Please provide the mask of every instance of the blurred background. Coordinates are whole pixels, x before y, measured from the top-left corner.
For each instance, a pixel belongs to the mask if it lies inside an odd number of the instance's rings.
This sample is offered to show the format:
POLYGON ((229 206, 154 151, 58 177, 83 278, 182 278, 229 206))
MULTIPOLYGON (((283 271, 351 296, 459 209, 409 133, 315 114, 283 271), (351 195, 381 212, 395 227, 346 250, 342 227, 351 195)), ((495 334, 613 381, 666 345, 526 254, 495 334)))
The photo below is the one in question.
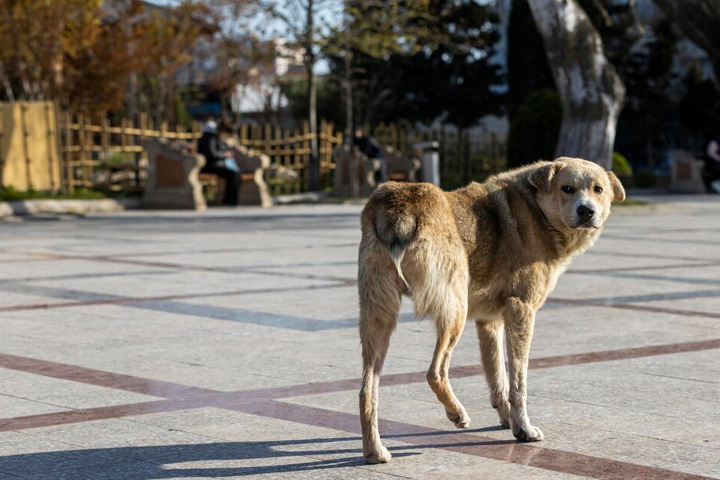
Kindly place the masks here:
MULTIPOLYGON (((361 129, 395 154, 413 159, 429 147, 438 153, 441 186, 451 189, 509 167, 561 155, 585 157, 619 173, 626 186, 704 192, 711 181, 704 165, 709 143, 720 135, 720 5, 717 0, 405 0, 207 0, 203 1, 75 0, 0 0, 0 183, 5 200, 50 195, 89 197, 141 195, 146 186, 148 163, 145 140, 160 137, 193 145, 208 118, 231 123, 239 143, 265 155, 269 163, 260 169, 271 195, 334 190, 345 196, 363 195, 363 171, 355 152, 346 168, 335 153, 361 129), (340 183, 355 185, 342 194, 340 183)), ((391 162, 391 179, 412 180, 416 174, 391 162)))

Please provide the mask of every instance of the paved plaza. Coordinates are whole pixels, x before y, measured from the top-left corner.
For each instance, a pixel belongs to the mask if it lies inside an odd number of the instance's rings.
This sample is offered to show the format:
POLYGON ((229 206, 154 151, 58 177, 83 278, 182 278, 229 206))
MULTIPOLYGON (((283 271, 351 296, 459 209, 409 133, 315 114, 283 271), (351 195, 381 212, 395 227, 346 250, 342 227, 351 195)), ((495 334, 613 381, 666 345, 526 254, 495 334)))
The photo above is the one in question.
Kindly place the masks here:
POLYGON ((356 269, 360 205, 313 205, 187 213, 138 211, 84 218, 39 218, 0 223, 0 478, 123 480, 235 478, 390 479, 551 479, 666 480, 720 478, 720 197, 658 197, 656 206, 620 207, 594 249, 575 260, 539 314, 531 352, 528 405, 531 419, 546 435, 542 443, 522 444, 498 424, 482 374, 474 326, 470 323, 452 358, 451 382, 473 421, 469 430, 455 430, 424 380, 435 340, 431 322, 412 318, 410 301, 405 301, 380 382, 380 431, 394 458, 390 464, 369 466, 363 463, 357 411, 361 359, 357 330, 356 269))

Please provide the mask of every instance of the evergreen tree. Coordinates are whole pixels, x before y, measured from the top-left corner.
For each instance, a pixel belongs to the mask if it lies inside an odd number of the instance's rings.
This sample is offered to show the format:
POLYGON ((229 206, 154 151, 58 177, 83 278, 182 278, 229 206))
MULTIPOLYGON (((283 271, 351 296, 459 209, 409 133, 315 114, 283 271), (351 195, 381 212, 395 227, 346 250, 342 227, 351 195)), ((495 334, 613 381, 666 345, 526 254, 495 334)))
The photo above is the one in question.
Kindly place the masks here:
MULTIPOLYGON (((393 38, 399 44, 393 53, 380 57, 365 54, 361 48, 355 48, 353 54, 354 103, 357 113, 355 121, 362 124, 402 120, 428 122, 444 114, 447 122, 452 123, 463 129, 469 127, 485 114, 500 112, 502 95, 497 91, 503 80, 498 67, 492 60, 499 37, 497 16, 492 7, 469 0, 428 0, 424 15, 415 13, 407 19, 407 30, 413 32, 412 46, 401 36, 393 38)), ((342 70, 341 58, 331 58, 331 68, 335 73, 342 70)), ((353 23, 365 22, 363 8, 358 8, 353 23)))

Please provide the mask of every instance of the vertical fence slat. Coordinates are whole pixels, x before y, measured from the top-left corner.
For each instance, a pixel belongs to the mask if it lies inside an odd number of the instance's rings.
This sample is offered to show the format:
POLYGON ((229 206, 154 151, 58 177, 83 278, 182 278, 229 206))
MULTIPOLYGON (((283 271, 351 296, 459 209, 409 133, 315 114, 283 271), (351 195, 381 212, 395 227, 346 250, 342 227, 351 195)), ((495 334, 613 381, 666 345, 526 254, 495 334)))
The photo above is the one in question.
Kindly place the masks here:
MULTIPOLYGON (((3 156, 3 150, 4 128, 4 119, 3 121, 4 113, 4 106, 0 103, 0 168, 4 172, 5 163, 5 159, 3 156)), ((0 179, 2 176, 0 173, 0 179)))
POLYGON ((53 144, 57 145, 56 129, 58 125, 55 125, 55 130, 51 123, 50 106, 50 102, 44 104, 44 109, 46 128, 46 133, 48 157, 48 167, 50 190, 56 192, 54 161, 53 150, 54 152, 53 144))
POLYGON ((89 177, 87 169, 86 160, 86 147, 85 116, 81 114, 78 117, 78 140, 80 149, 79 158, 79 162, 81 174, 80 185, 83 186, 85 181, 89 181, 89 177))
POLYGON ((27 126, 26 112, 28 107, 26 102, 20 102, 20 109, 21 127, 23 151, 26 165, 26 183, 29 190, 33 190, 31 167, 32 161, 29 152, 28 140, 30 135, 27 126))
POLYGON ((101 119, 101 129, 100 136, 102 152, 102 157, 104 165, 105 175, 105 189, 109 190, 111 186, 112 168, 111 164, 112 160, 112 155, 110 154, 108 132, 108 120, 107 115, 103 115, 101 119))

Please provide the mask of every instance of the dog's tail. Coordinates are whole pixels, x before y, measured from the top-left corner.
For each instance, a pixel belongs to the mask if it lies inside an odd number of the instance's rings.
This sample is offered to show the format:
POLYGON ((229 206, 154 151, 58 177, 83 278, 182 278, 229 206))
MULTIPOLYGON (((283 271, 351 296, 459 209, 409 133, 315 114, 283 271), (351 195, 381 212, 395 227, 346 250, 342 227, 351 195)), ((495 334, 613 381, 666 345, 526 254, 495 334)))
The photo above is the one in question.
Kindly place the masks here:
POLYGON ((411 289, 402 271, 401 264, 405 254, 406 248, 414 236, 417 226, 417 222, 413 215, 406 212, 392 212, 382 209, 376 216, 374 221, 375 231, 378 237, 387 250, 396 267, 397 272, 409 294, 411 289))

